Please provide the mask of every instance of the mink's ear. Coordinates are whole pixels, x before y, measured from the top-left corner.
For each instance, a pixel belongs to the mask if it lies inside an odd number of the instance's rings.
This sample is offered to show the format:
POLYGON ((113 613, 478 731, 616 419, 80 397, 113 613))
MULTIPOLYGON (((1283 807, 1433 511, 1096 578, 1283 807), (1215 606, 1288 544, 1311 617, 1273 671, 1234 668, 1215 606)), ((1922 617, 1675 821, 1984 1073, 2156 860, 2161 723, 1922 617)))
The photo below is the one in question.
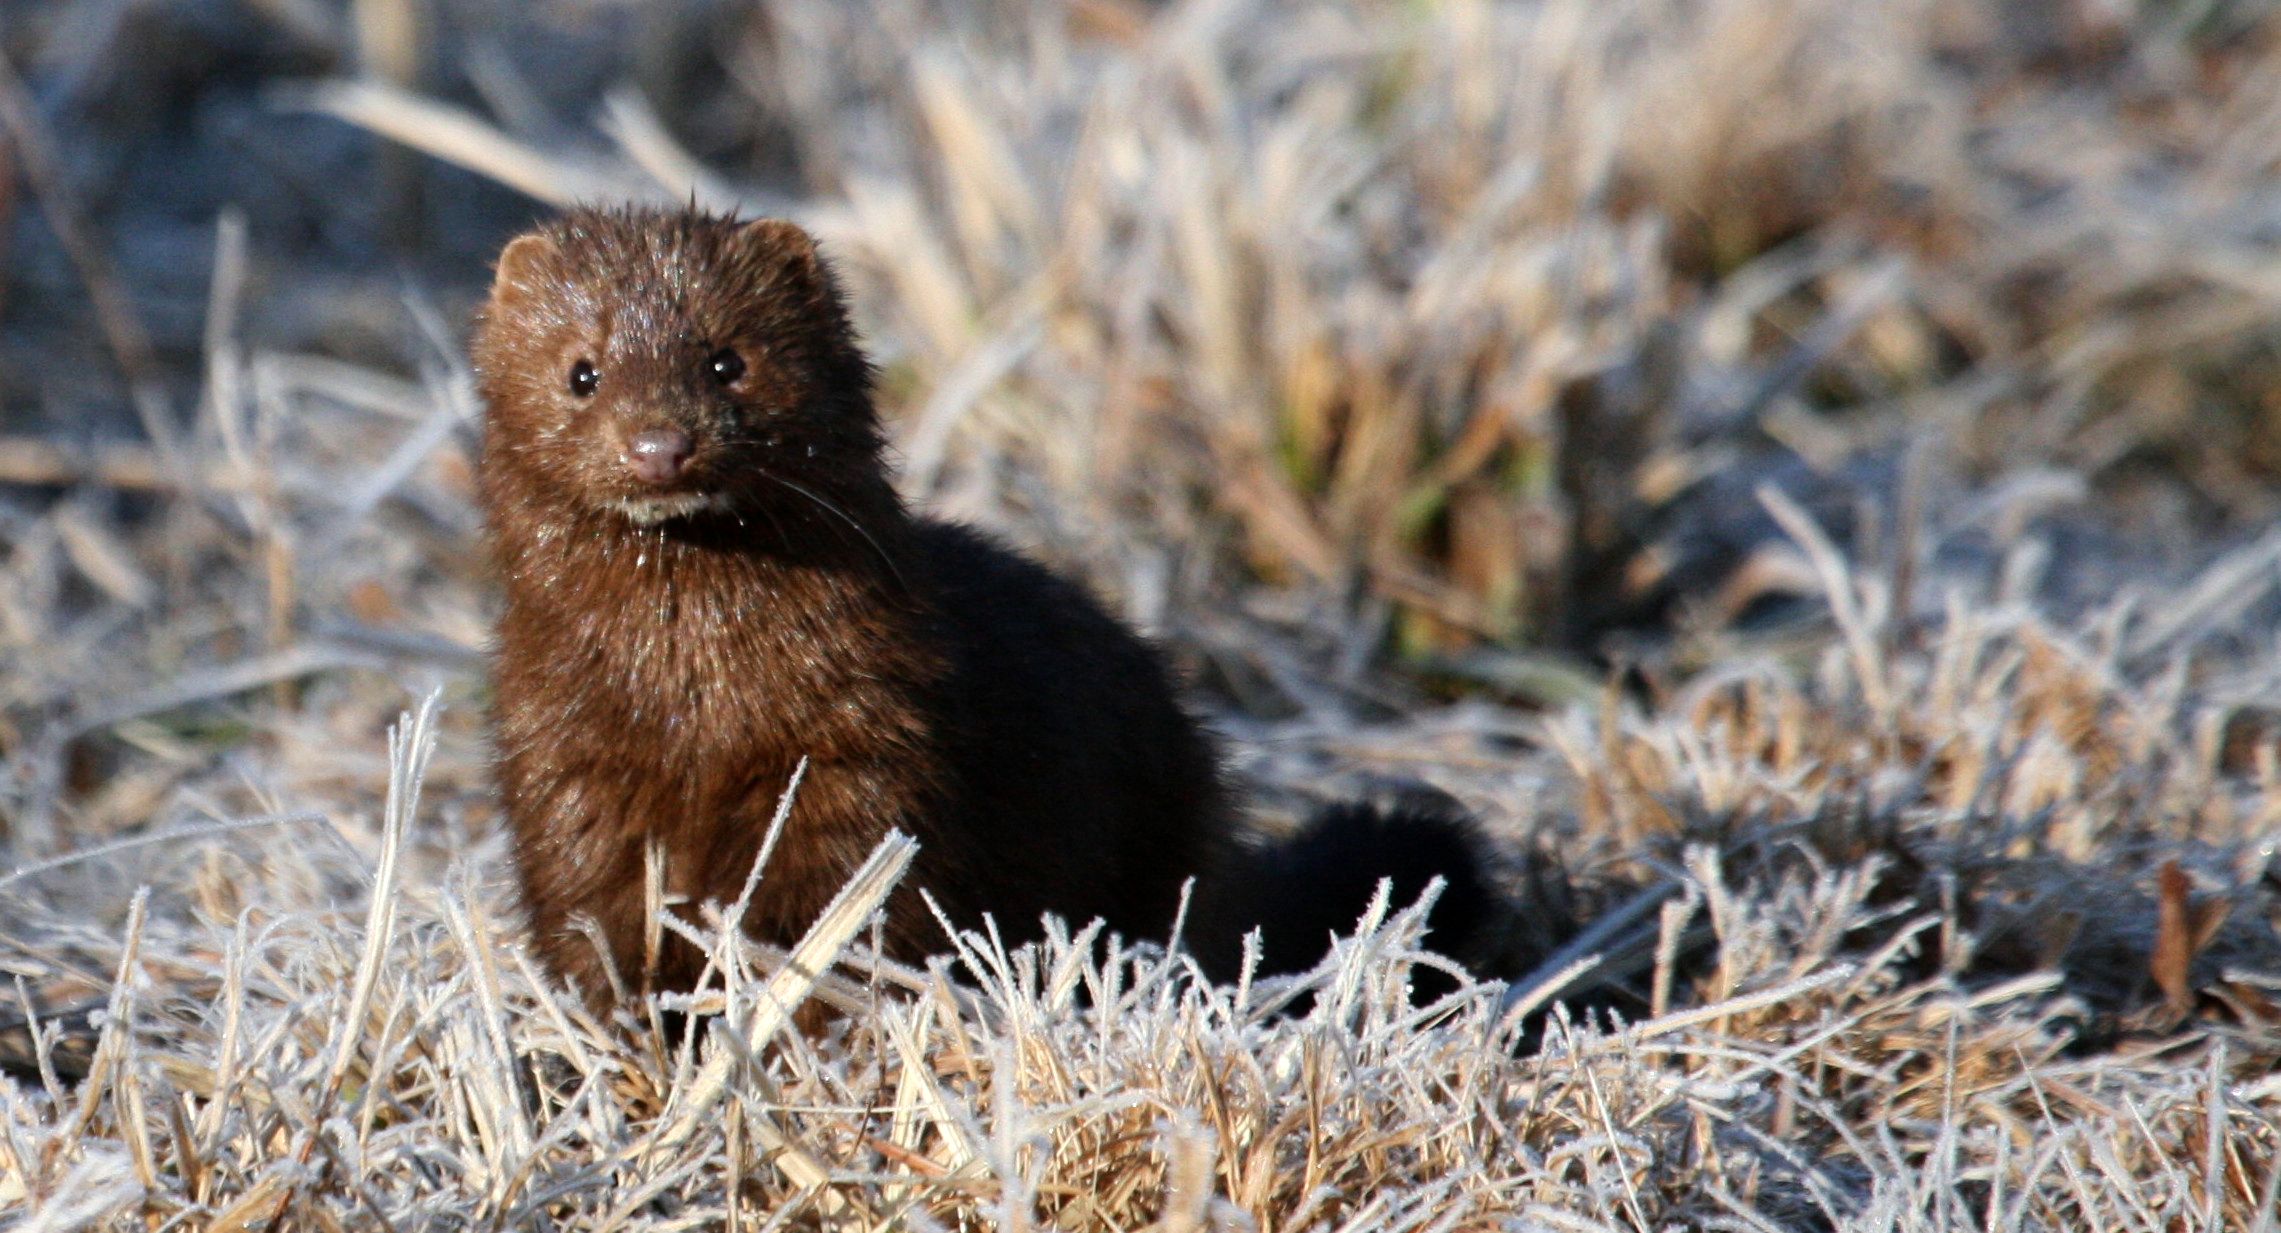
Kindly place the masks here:
POLYGON ((556 250, 553 241, 536 232, 521 235, 509 242, 496 261, 496 272, 491 297, 495 303, 507 303, 535 290, 543 280, 543 266, 556 250))
POLYGON ((785 219, 764 218, 745 224, 738 229, 738 242, 757 251, 768 252, 805 264, 813 264, 818 256, 813 237, 797 224, 785 219))
POLYGON ((748 253, 797 272, 802 277, 830 288, 831 281, 825 271, 813 237, 799 225, 784 219, 759 219, 741 226, 736 233, 736 243, 748 253))

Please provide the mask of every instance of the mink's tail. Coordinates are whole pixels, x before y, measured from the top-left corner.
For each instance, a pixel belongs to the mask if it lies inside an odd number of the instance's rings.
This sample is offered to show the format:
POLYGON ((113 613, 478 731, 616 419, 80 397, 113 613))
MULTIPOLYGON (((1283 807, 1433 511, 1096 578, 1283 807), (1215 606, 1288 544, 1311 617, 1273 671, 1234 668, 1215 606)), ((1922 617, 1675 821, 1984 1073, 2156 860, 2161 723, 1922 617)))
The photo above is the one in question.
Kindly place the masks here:
MULTIPOLYGON (((1324 808, 1293 836, 1240 850, 1217 875, 1196 888, 1186 935, 1189 949, 1212 980, 1225 982, 1239 976, 1245 935, 1257 928, 1262 942, 1259 976, 1310 970, 1327 953, 1333 936, 1351 934, 1383 880, 1390 881, 1390 904, 1397 910, 1415 904, 1437 877, 1444 885, 1428 916, 1427 949, 1461 962, 1477 976, 1492 976, 1514 913, 1497 885, 1485 840, 1474 820, 1453 799, 1419 791, 1387 803, 1347 802, 1324 808)), ((1425 1002, 1455 987, 1446 974, 1420 966, 1413 975, 1413 996, 1425 1002)))
POLYGON ((41 1022, 35 1024, 19 1006, 0 1011, 0 1073, 31 1089, 39 1088, 50 1075, 64 1088, 76 1087, 90 1072, 101 1033, 98 1024, 108 1000, 97 999, 59 1010, 34 1009, 41 1022))

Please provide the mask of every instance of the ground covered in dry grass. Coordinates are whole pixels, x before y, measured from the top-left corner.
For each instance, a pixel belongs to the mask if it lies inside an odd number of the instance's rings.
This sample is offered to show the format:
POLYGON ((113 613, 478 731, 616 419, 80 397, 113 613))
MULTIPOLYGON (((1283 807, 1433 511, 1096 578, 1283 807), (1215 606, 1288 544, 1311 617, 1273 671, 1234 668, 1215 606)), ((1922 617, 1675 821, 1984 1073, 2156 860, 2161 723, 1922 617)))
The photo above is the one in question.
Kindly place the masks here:
POLYGON ((28 0, 0 21, 0 429, 0 1022, 0 1224, 19 1229, 1029 1227, 1080 1229, 2273 1229, 2281 1188, 2281 532, 2281 316, 2281 22, 2258 5, 1694 0, 1385 3, 545 4, 28 0), (1180 653, 1274 825, 1311 799, 1423 779, 1463 799, 1498 832, 1524 902, 1507 979, 1413 1008, 1414 915, 1386 904, 1309 977, 1213 989, 1151 938, 1012 953, 966 937, 926 972, 876 963, 863 921, 908 854, 891 843, 789 966, 742 948, 715 909, 675 909, 719 956, 703 1039, 596 1024, 522 957, 484 765, 482 647, 489 603, 470 498, 472 398, 459 335, 490 251, 549 202, 694 198, 810 223, 855 289, 914 498, 993 526, 1091 581, 1180 653), (784 1026, 809 998, 851 1011, 816 1037, 784 1026))

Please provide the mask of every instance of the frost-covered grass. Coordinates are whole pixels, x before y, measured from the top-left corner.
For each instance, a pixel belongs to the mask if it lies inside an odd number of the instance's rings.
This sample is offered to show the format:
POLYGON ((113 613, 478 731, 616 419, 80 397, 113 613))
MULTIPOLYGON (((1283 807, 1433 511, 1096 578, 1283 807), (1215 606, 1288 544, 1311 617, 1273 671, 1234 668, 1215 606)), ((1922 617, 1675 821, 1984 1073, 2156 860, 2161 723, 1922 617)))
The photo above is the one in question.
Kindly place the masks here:
POLYGON ((132 109, 98 108, 108 62, 169 66, 207 45, 150 35, 137 7, 42 0, 0 31, 24 90, 0 82, 18 228, 7 318, 0 513, 0 1018, 0 1059, 0 1225, 29 1229, 878 1227, 2268 1230, 2281 1189, 2281 708, 2274 380, 2281 28, 2258 7, 1771 2, 836 4, 654 7, 640 39, 610 5, 255 5, 200 37, 299 40, 318 50, 259 84, 284 144, 339 116, 398 142, 313 200, 351 236, 405 192, 415 251, 457 273, 346 277, 336 235, 281 243, 259 204, 198 230, 203 296, 188 315, 147 293, 183 250, 124 230, 181 184, 146 179, 132 109), (992 525, 1091 580, 1183 657, 1269 816, 1408 776, 1455 793, 1504 840, 1522 913, 1509 977, 1415 1009, 1404 994, 1417 922, 1390 904, 1308 978, 1215 990, 1151 938, 1008 953, 969 937, 926 972, 875 963, 862 921, 899 866, 894 846, 789 965, 741 946, 713 906, 671 905, 720 957, 701 1038, 593 1021, 525 959, 485 765, 481 650, 490 603, 470 496, 472 402, 457 316, 483 277, 467 235, 419 230, 468 188, 406 145, 547 201, 639 197, 793 213, 822 233, 856 295, 913 498, 992 525), (87 300, 88 355, 123 367, 134 393, 89 394, 85 368, 22 359, 87 300), (564 105, 550 90, 566 75, 627 83, 564 105), (787 1026, 808 1000, 837 1008, 821 1031, 787 1026))

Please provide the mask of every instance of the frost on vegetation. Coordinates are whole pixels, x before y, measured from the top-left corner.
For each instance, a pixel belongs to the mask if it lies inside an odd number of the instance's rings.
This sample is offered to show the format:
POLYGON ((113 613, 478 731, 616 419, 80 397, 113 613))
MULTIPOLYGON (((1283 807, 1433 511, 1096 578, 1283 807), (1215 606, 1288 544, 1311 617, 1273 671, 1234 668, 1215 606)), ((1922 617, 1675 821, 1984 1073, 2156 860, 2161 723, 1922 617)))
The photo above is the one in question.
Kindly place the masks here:
POLYGON ((2281 1109, 2273 936, 2257 891, 2223 855, 2270 822, 2273 788, 2219 776, 2170 701, 2102 672, 2096 652, 2040 625, 1965 613, 1926 649, 1880 653, 1883 707, 1872 707, 1839 642, 1818 674, 1739 673, 1659 712, 1573 713, 1548 729, 1590 843, 1627 854, 1625 883, 1666 893, 1597 946, 1573 989, 1471 985, 1427 1008, 1406 997, 1418 914, 1381 908, 1311 976, 1214 989, 1156 945, 1083 933, 1010 954, 978 935, 924 973, 869 958, 862 921, 901 868, 891 844, 789 966, 714 935, 718 974, 696 1009, 721 1012, 699 1040, 609 1030, 535 974, 496 903, 493 853, 438 854, 439 828, 417 791, 439 730, 428 706, 400 725, 367 842, 262 845, 234 835, 136 849, 157 894, 136 897, 119 932, 80 923, 81 869, 67 862, 7 888, 14 971, 118 973, 85 1080, 51 1089, 35 1079, 6 1095, 0 1183, 44 1227, 175 1218, 210 1227, 261 1225, 282 1205, 297 1221, 679 1228, 797 1212, 829 1224, 1135 1226, 1448 1227, 1509 1217, 1528 1227, 1929 1228, 2248 1227, 2271 1195, 2281 1109), (2200 920, 2177 1001, 2150 966, 2173 928, 2155 863, 2194 859, 2174 906, 2200 920), (793 1031, 788 1011, 813 998, 840 1012, 821 1032, 793 1031), (1599 975, 1643 995, 1569 1008, 1599 975))
MULTIPOLYGON (((591 131, 457 110, 366 79, 282 94, 550 201, 637 195, 789 210, 821 232, 855 291, 912 492, 1086 570, 1202 669, 1241 763, 1276 809, 1363 777, 1421 776, 1463 799, 1505 839, 1524 898, 1511 979, 1411 1006, 1418 915, 1386 904, 1310 976, 1212 989, 1156 941, 1067 933, 1010 955, 980 936, 916 973, 873 960, 862 922, 906 854, 891 843, 789 964, 742 946, 714 906, 672 905, 718 956, 697 1036, 597 1023, 527 961, 489 797, 480 662, 488 611, 471 498, 471 387, 449 319, 414 296, 403 353, 370 365, 369 299, 343 324, 298 298, 287 315, 336 346, 268 346, 236 325, 333 269, 251 270, 242 219, 219 226, 209 316, 168 352, 197 355, 195 413, 165 446, 0 438, 0 475, 70 490, 50 503, 0 501, 0 1058, 0 1228, 991 1228, 2112 1230, 2272 1228, 2281 1182, 2281 961, 2273 838, 2281 828, 2281 536, 2273 535, 2269 238, 2281 37, 2242 6, 2068 6, 2069 22, 2004 24, 1931 0, 876 5, 776 0, 733 76, 758 115, 784 118, 810 184, 769 189, 693 159, 638 91, 612 94, 591 131), (1610 681, 1574 652, 1608 650, 1635 670, 1610 681)), ((508 60, 490 61, 486 98, 519 99, 508 60)))

